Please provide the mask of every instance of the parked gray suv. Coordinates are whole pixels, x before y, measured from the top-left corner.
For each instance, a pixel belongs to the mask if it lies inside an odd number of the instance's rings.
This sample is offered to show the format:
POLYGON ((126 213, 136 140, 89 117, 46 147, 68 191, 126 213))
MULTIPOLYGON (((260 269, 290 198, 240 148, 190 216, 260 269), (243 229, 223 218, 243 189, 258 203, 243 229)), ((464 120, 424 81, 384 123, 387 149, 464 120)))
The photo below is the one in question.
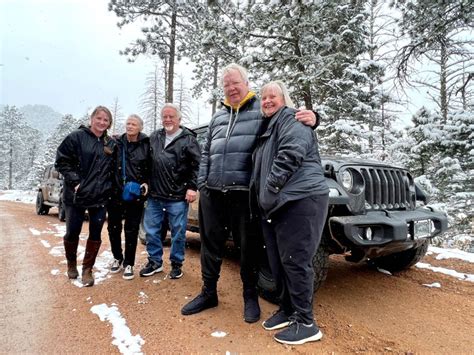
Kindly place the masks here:
POLYGON ((48 165, 45 169, 40 184, 39 183, 36 204, 36 213, 39 215, 44 215, 48 214, 51 207, 55 207, 58 208, 58 216, 60 221, 65 221, 65 212, 62 201, 63 177, 54 167, 54 165, 48 165))

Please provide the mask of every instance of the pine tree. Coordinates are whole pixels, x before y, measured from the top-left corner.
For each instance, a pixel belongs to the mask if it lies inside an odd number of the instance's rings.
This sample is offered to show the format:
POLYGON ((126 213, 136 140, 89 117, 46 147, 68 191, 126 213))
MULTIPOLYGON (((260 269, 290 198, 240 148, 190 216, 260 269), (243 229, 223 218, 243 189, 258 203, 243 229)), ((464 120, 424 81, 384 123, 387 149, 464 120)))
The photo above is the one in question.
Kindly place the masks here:
POLYGON ((150 133, 156 130, 160 125, 160 110, 164 103, 163 77, 163 72, 158 63, 155 63, 153 72, 148 73, 145 83, 145 90, 141 96, 140 108, 143 114, 144 126, 144 131, 150 133))

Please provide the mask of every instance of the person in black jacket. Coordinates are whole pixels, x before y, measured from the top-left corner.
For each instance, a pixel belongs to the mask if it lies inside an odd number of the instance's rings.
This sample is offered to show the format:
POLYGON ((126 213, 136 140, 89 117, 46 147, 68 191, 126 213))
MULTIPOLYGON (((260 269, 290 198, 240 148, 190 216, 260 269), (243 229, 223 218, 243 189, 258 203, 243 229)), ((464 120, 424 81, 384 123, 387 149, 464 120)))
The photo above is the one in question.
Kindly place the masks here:
POLYGON ((67 274, 70 279, 78 278, 77 264, 76 260, 79 236, 87 209, 89 217, 89 234, 82 266, 82 282, 84 286, 92 286, 94 282, 92 269, 101 244, 101 232, 106 216, 106 205, 109 199, 112 187, 112 175, 113 153, 115 146, 115 141, 106 134, 112 123, 112 114, 105 106, 97 106, 91 114, 89 127, 82 126, 68 135, 57 149, 55 168, 64 176, 63 199, 66 215, 66 233, 64 237, 64 245, 68 268, 67 274))
MULTIPOLYGON (((222 70, 222 82, 225 98, 222 109, 215 114, 210 122, 203 150, 198 179, 198 187, 200 192, 199 205, 199 224, 201 243, 201 269, 203 285, 201 293, 183 307, 181 311, 182 315, 191 315, 218 305, 217 284, 227 241, 231 234, 235 243, 240 246, 240 271, 243 287, 244 312, 243 317, 246 322, 251 323, 260 320, 260 309, 258 301, 257 286, 259 264, 264 256, 263 239, 259 220, 251 217, 249 206, 249 185, 252 168, 252 154, 256 145, 257 138, 262 132, 262 115, 260 111, 260 102, 254 92, 250 91, 247 70, 234 62, 222 70)), ((316 117, 312 111, 304 110, 298 112, 297 118, 312 126, 316 125, 316 117)))
POLYGON ((110 269, 110 273, 118 273, 123 269, 123 279, 130 280, 134 278, 134 267, 139 229, 143 211, 145 199, 148 190, 149 170, 149 138, 141 132, 143 128, 143 121, 137 114, 131 114, 126 121, 126 132, 117 139, 117 147, 115 151, 115 163, 113 192, 111 202, 108 206, 108 231, 111 248, 114 259, 110 269), (140 184, 143 191, 142 195, 132 196, 132 200, 126 202, 122 197, 125 183, 131 181, 140 184), (124 227, 125 241, 125 250, 122 254, 121 239, 122 227, 124 227), (124 219, 124 226, 121 225, 124 219))
POLYGON ((152 133, 150 137, 151 165, 151 173, 149 189, 149 195, 144 216, 144 227, 146 234, 146 247, 148 254, 148 263, 140 272, 140 276, 145 277, 163 271, 163 250, 162 241, 160 236, 164 218, 166 212, 171 232, 171 244, 170 259, 172 268, 169 274, 171 279, 181 278, 183 274, 182 270, 185 254, 185 236, 189 203, 195 201, 197 194, 197 177, 200 159, 200 148, 194 132, 180 125, 181 119, 181 112, 177 106, 166 102, 161 111, 161 115, 163 128, 152 133))
POLYGON ((277 292, 280 296, 280 309, 262 324, 267 331, 288 327, 273 336, 279 342, 289 344, 300 344, 321 339, 322 334, 314 320, 312 307, 314 274, 312 260, 320 241, 327 214, 329 188, 326 184, 319 154, 316 136, 313 130, 294 119, 296 111, 293 107, 285 86, 280 82, 270 82, 261 88, 261 107, 264 117, 264 132, 259 139, 253 158, 254 166, 251 183, 251 192, 255 194, 260 209, 261 221, 269 262, 277 287, 277 292))

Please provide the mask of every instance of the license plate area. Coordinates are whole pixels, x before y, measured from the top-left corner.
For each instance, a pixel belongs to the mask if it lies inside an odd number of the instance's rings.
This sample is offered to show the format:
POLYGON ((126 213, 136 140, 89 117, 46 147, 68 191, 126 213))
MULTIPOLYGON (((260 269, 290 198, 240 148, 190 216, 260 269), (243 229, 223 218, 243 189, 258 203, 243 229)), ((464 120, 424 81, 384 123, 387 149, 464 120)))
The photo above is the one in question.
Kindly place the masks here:
POLYGON ((432 232, 433 225, 432 221, 428 219, 429 220, 424 220, 414 221, 414 239, 418 239, 430 237, 432 232))

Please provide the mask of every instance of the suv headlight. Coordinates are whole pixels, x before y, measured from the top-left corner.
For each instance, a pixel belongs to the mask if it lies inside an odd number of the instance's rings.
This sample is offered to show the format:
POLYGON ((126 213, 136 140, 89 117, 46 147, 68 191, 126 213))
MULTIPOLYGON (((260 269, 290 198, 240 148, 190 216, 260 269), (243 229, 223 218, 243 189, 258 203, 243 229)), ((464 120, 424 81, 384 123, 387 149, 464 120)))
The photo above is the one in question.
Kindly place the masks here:
POLYGON ((360 172, 355 169, 351 168, 345 168, 347 169, 340 171, 339 182, 346 191, 352 194, 358 195, 363 191, 364 187, 364 180, 360 172))
POLYGON ((345 170, 342 172, 341 179, 341 183, 345 190, 346 189, 347 191, 351 191, 353 187, 353 176, 350 170, 345 170))

